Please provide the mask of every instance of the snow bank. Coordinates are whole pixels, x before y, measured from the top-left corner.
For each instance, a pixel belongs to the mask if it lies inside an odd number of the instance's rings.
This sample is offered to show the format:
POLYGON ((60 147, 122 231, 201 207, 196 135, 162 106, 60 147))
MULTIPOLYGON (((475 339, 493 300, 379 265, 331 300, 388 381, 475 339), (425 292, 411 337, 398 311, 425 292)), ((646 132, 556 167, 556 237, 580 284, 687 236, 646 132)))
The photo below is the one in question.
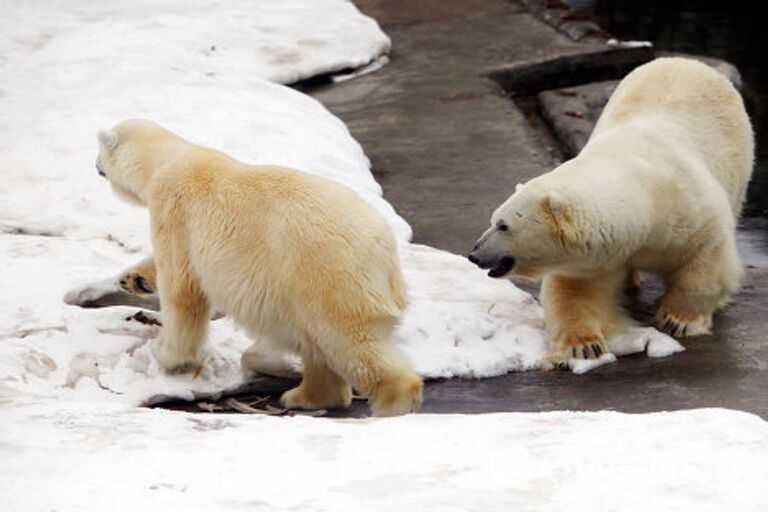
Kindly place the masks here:
POLYGON ((0 227, 6 231, 20 228, 85 238, 113 236, 132 249, 148 249, 145 213, 117 203, 93 171, 96 152, 95 131, 129 117, 147 117, 200 144, 213 146, 247 162, 281 164, 328 176, 355 188, 388 217, 401 239, 409 237, 410 229, 381 198, 381 189, 369 173, 367 159, 341 123, 312 98, 271 82, 288 82, 327 71, 366 64, 389 50, 389 40, 373 20, 360 14, 351 2, 338 0, 235 2, 148 0, 137 2, 65 2, 52 7, 48 2, 4 2, 0 28, 0 162, 4 180, 0 193, 0 227))
POLYGON ((478 511, 534 510, 538 512, 653 511, 764 512, 768 494, 764 479, 768 458, 768 424, 753 415, 716 409, 635 415, 608 412, 469 415, 426 415, 377 420, 337 420, 213 414, 204 415, 81 403, 57 405, 46 402, 4 408, 0 434, 0 502, 5 510, 20 512, 43 510, 184 511, 242 510, 381 511, 403 510, 478 511))

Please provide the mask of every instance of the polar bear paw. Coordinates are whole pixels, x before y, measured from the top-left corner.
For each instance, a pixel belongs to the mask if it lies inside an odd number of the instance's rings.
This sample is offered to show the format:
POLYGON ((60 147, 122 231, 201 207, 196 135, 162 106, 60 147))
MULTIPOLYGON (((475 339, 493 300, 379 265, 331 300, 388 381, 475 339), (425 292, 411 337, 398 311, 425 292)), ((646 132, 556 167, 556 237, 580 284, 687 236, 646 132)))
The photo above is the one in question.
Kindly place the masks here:
POLYGON ((680 314, 676 314, 662 308, 657 315, 656 320, 659 330, 675 337, 688 337, 709 334, 712 323, 712 317, 704 315, 692 316, 688 316, 680 314))
POLYGON ((372 414, 377 417, 396 416, 418 412, 422 402, 422 391, 423 385, 422 380, 416 373, 405 373, 385 380, 379 383, 369 398, 372 414))
POLYGON ((119 281, 119 285, 122 290, 129 293, 137 295, 154 295, 156 292, 145 277, 139 273, 135 272, 131 272, 122 276, 119 281))
POLYGON ((544 368, 549 369, 553 367, 568 367, 571 360, 585 360, 598 359, 609 352, 606 341, 596 334, 585 334, 583 335, 570 335, 561 341, 553 340, 550 344, 551 347, 549 352, 542 361, 544 368))
POLYGON ((306 386, 301 385, 284 393, 281 397, 280 402, 283 407, 290 409, 298 409, 309 410, 326 409, 347 408, 351 404, 352 396, 351 388, 348 386, 342 386, 330 393, 326 392, 321 394, 311 392, 306 386))
POLYGON ((162 335, 151 343, 151 351, 153 355, 158 362, 167 372, 176 374, 187 373, 197 370, 200 366, 200 362, 195 354, 190 354, 185 351, 181 351, 172 343, 164 339, 162 335))

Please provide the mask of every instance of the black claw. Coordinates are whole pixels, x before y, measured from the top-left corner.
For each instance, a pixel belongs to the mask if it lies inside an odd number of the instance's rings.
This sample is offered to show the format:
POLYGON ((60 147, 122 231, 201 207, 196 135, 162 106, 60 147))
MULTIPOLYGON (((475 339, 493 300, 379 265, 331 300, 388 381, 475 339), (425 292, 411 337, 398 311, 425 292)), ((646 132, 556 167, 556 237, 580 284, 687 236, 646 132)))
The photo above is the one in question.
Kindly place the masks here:
POLYGON ((592 349, 595 355, 595 356, 599 358, 602 355, 603 351, 601 346, 597 344, 593 344, 595 345, 592 345, 592 349))
POLYGON ((682 332, 681 336, 685 337, 687 333, 687 324, 683 326, 682 332))
POLYGON ((666 332, 670 332, 671 328, 672 328, 673 322, 671 319, 667 319, 665 323, 662 328, 662 330, 666 332))
POLYGON ((142 276, 136 276, 134 280, 134 282, 137 288, 145 293, 149 294, 153 294, 154 292, 146 283, 146 282, 142 276))
POLYGON ((589 359, 589 355, 588 351, 586 347, 582 348, 582 354, 584 359, 589 359))
POLYGON ((577 358, 577 350, 574 346, 572 349, 572 354, 573 358, 577 358))

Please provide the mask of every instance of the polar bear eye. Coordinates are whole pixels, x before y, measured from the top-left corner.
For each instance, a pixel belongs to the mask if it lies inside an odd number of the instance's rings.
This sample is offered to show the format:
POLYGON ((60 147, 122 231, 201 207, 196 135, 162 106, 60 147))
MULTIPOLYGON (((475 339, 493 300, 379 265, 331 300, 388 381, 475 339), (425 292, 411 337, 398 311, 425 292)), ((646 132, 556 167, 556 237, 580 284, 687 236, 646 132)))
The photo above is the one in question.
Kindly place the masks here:
POLYGON ((506 231, 508 230, 508 226, 506 224, 502 223, 500 223, 497 228, 500 231, 506 231))

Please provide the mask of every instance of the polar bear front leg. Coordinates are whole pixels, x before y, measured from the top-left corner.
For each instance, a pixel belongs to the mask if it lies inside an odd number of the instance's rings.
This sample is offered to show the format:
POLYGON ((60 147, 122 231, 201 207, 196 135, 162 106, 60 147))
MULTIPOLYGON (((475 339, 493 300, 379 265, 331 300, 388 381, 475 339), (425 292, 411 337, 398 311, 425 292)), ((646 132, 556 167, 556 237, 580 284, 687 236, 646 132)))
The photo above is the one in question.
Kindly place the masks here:
POLYGON ((672 275, 666 278, 667 291, 662 299, 656 318, 659 329, 672 335, 681 337, 702 335, 710 333, 713 313, 720 307, 728 303, 731 295, 738 289, 741 273, 741 265, 733 238, 730 238, 709 251, 702 251, 692 260, 672 275))
POLYGON ((163 323, 163 327, 159 336, 152 345, 152 352, 160 364, 167 370, 173 372, 181 372, 193 370, 199 364, 199 352, 206 339, 210 312, 209 304, 199 285, 197 278, 190 272, 188 262, 173 257, 181 252, 177 248, 166 257, 158 250, 156 254, 157 270, 157 280, 163 323))
POLYGON ((632 321, 622 309, 620 305, 620 295, 628 274, 626 268, 613 271, 608 271, 599 277, 581 278, 550 274, 544 278, 541 291, 541 300, 545 316, 545 322, 549 336, 548 352, 543 361, 546 366, 556 366, 565 365, 571 359, 595 359, 608 352, 607 339, 632 325, 632 321))

